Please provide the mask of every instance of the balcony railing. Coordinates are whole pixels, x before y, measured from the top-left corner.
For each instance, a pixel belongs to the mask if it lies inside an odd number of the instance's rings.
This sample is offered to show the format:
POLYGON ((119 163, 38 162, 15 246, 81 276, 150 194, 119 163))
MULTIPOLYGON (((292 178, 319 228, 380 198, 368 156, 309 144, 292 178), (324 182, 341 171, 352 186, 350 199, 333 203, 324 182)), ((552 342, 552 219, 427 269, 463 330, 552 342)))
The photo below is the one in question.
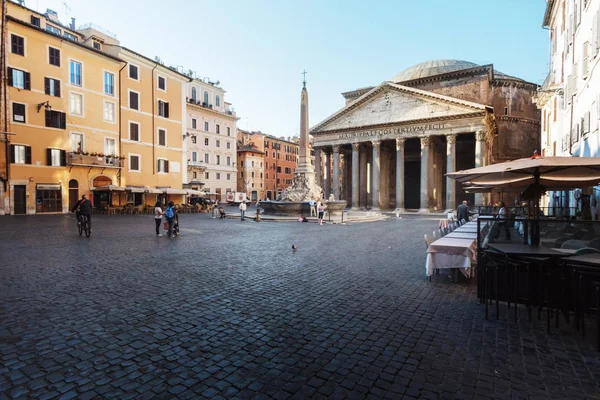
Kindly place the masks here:
POLYGON ((88 166, 96 166, 106 168, 122 168, 123 163, 121 159, 117 157, 108 156, 86 155, 78 153, 71 152, 67 154, 67 165, 75 165, 88 166))
POLYGON ((188 161, 188 165, 194 167, 199 167, 204 168, 206 167, 206 163, 202 161, 190 161, 192 160, 188 161))

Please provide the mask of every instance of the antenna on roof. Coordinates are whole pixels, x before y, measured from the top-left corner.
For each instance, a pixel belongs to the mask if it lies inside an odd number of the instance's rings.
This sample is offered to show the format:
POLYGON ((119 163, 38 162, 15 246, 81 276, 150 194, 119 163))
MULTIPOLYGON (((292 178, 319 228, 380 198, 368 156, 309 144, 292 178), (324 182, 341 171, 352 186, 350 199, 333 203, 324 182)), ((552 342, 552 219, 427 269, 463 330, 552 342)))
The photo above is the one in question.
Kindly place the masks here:
POLYGON ((65 26, 69 27, 68 12, 71 11, 70 7, 68 6, 67 1, 64 1, 63 4, 65 7, 65 26))

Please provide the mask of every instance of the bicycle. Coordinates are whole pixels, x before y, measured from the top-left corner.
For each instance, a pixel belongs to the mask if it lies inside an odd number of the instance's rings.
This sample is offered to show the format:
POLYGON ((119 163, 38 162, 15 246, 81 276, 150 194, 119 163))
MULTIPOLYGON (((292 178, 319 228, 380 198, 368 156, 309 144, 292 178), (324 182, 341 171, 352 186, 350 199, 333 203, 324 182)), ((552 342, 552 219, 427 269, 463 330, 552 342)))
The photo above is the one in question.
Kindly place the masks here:
POLYGON ((84 231, 86 236, 86 237, 90 238, 91 232, 88 217, 85 215, 80 214, 79 217, 79 221, 78 228, 80 237, 84 231))

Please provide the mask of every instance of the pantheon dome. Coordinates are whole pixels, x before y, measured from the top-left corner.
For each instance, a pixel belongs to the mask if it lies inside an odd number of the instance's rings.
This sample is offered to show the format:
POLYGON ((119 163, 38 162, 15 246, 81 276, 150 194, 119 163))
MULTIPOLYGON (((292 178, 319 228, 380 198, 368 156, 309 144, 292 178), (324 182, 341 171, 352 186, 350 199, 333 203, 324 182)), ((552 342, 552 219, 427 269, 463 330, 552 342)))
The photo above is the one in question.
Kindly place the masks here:
MULTIPOLYGON (((474 68, 480 66, 480 65, 467 61, 459 60, 433 60, 421 63, 420 63, 410 67, 402 71, 391 79, 392 82, 397 83, 428 77, 451 72, 474 68)), ((509 79, 518 79, 502 73, 494 69, 494 76, 509 79)))

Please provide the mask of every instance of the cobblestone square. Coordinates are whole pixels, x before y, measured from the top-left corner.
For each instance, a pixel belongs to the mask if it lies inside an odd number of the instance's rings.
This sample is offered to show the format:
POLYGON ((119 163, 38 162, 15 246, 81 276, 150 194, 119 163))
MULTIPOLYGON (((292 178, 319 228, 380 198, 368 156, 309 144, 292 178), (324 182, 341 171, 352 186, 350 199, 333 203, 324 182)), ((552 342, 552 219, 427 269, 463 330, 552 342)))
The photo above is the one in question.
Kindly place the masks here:
POLYGON ((438 226, 434 219, 407 219, 343 225, 327 225, 210 219, 207 215, 181 215, 181 236, 175 239, 155 238, 152 216, 94 216, 92 238, 78 237, 73 216, 2 217, 3 238, 0 242, 0 399, 59 398, 165 399, 174 398, 307 398, 449 398, 538 398, 569 399, 600 398, 600 357, 591 334, 584 339, 564 322, 560 330, 546 335, 545 320, 526 321, 524 309, 519 323, 502 307, 500 320, 485 320, 472 283, 453 283, 441 274, 430 282, 424 278, 425 246, 422 235, 438 226))

